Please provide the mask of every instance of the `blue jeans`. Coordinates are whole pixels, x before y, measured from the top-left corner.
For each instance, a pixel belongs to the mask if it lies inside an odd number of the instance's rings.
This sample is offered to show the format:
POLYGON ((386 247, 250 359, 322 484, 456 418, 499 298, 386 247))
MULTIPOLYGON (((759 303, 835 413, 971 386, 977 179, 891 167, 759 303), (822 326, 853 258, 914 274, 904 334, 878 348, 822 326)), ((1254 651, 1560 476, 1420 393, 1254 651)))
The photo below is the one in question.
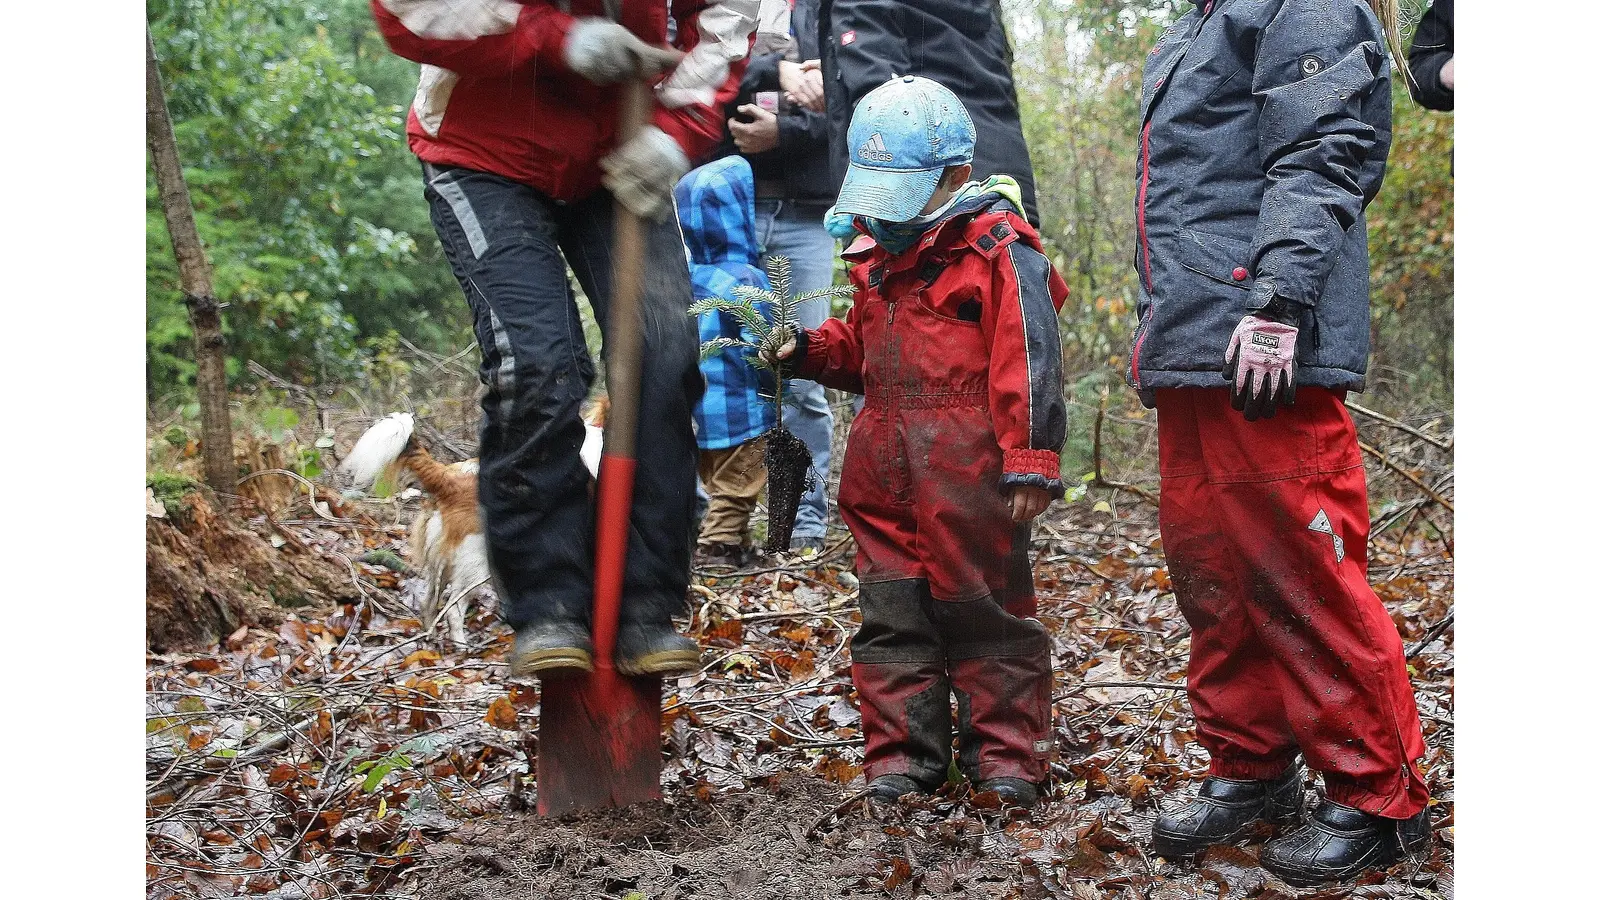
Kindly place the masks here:
MULTIPOLYGON (((762 254, 761 263, 764 269, 770 256, 781 255, 790 258, 794 294, 824 288, 831 285, 836 244, 823 226, 822 217, 826 207, 821 204, 796 204, 790 201, 760 200, 756 202, 756 231, 762 254)), ((797 379, 787 382, 784 423, 812 453, 816 482, 801 501, 793 533, 795 538, 823 539, 828 519, 826 486, 830 462, 833 419, 822 385, 811 381, 797 379)), ((805 301, 797 310, 801 325, 814 330, 830 315, 829 297, 805 301)))

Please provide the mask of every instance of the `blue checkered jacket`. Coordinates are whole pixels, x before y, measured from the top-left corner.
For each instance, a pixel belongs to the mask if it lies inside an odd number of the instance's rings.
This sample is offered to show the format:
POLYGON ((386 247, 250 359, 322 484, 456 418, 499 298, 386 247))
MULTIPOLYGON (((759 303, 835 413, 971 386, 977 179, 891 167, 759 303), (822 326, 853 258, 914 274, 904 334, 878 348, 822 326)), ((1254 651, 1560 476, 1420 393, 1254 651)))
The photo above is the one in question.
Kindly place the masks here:
MULTIPOLYGON (((688 173, 675 188, 677 211, 688 253, 694 298, 732 297, 735 287, 742 284, 767 289, 770 282, 755 264, 759 257, 755 233, 753 176, 749 163, 740 156, 722 158, 688 173)), ((774 385, 745 358, 751 351, 736 348, 725 350, 699 363, 706 382, 706 392, 693 411, 698 443, 702 449, 718 449, 736 446, 762 435, 775 424, 775 410, 768 398, 774 385)), ((756 338, 733 315, 713 310, 697 317, 701 343, 720 337, 739 338, 754 343, 756 338)))

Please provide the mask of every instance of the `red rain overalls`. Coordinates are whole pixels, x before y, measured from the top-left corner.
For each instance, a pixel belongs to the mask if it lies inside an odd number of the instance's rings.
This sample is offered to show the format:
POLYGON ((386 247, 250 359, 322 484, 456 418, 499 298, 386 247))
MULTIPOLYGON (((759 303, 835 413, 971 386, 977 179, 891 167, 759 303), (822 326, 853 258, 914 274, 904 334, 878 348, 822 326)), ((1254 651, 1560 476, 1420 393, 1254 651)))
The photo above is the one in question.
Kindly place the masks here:
POLYGON ((865 237, 847 250, 856 302, 845 320, 830 320, 806 335, 797 376, 865 396, 865 404, 851 427, 839 495, 840 511, 857 544, 856 569, 861 582, 862 627, 852 644, 853 678, 862 702, 868 777, 906 773, 930 788, 944 781, 951 756, 950 694, 957 696, 961 768, 975 781, 1004 776, 1043 782, 1051 746, 1049 636, 1035 618, 1027 528, 1010 520, 1009 486, 1028 483, 1061 495, 1058 452, 1066 436, 1057 312, 1068 290, 1041 250, 1036 232, 1010 206, 988 196, 959 206, 904 253, 892 256, 865 237))

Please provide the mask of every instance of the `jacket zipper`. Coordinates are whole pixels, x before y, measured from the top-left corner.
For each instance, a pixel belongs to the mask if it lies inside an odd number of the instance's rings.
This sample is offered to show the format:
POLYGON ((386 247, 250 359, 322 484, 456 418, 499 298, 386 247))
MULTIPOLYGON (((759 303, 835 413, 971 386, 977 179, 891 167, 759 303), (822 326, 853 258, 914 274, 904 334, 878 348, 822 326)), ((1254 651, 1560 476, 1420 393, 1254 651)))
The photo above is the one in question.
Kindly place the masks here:
POLYGON ((1147 121, 1142 129, 1141 138, 1141 173, 1138 195, 1137 226, 1146 292, 1150 299, 1150 307, 1140 321, 1131 354, 1130 369, 1135 389, 1140 390, 1139 356, 1146 335, 1148 323, 1152 315, 1155 300, 1145 219, 1145 212, 1149 180, 1149 136, 1151 123, 1147 121))
POLYGON ((1154 301, 1152 297, 1150 308, 1140 320, 1135 338, 1131 355, 1130 369, 1135 390, 1141 390, 1139 367, 1139 356, 1143 343, 1148 332, 1148 323, 1153 314, 1154 301))
POLYGON ((898 301, 888 301, 888 311, 886 334, 891 365, 888 380, 888 395, 886 399, 885 419, 889 424, 889 439, 896 448, 895 463, 891 464, 887 487, 893 496, 903 490, 909 490, 909 478, 901 479, 901 472, 907 461, 906 449, 902 443, 900 418, 901 370, 901 349, 893 328, 898 301))
POLYGON ((1149 139, 1151 123, 1147 121, 1142 129, 1141 138, 1141 173, 1138 194, 1137 227, 1140 245, 1144 276, 1147 292, 1153 295, 1153 277, 1151 273, 1148 239, 1146 229, 1146 206, 1150 176, 1149 161, 1149 139))
POLYGON ((893 330, 897 301, 888 301, 888 315, 886 327, 886 339, 888 343, 888 349, 892 364, 888 382, 890 386, 888 401, 891 414, 897 413, 900 369, 899 348, 893 330))

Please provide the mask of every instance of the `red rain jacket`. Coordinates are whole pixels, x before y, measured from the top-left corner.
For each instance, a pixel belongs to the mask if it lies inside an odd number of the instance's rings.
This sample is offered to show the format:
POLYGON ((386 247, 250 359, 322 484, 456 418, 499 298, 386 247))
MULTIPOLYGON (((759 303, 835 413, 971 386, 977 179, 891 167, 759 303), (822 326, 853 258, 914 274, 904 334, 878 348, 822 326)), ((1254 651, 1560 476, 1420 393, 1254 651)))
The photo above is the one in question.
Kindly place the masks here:
MULTIPOLYGON (((556 200, 571 201, 593 192, 601 182, 599 162, 616 144, 620 91, 614 86, 596 86, 567 68, 561 50, 575 17, 606 16, 604 0, 474 0, 370 0, 377 24, 393 52, 424 65, 407 124, 409 148, 423 161, 490 172, 530 186, 556 200)), ((724 127, 720 110, 737 92, 753 36, 758 0, 623 0, 619 21, 646 42, 658 45, 667 42, 669 13, 676 26, 674 45, 690 55, 659 84, 651 122, 673 138, 693 161, 716 146, 724 127)))
POLYGON ((938 600, 968 600, 1002 588, 1013 529, 1006 498, 1009 486, 1026 483, 1062 495, 1059 456, 1067 430, 1057 313, 1069 290, 1043 253, 1037 233, 1011 205, 990 192, 961 203, 905 253, 893 257, 867 237, 859 238, 844 255, 853 263, 854 306, 844 320, 830 320, 805 335, 796 374, 842 390, 866 394, 864 408, 852 426, 840 491, 840 507, 858 542, 858 567, 863 581, 926 576, 938 600))

